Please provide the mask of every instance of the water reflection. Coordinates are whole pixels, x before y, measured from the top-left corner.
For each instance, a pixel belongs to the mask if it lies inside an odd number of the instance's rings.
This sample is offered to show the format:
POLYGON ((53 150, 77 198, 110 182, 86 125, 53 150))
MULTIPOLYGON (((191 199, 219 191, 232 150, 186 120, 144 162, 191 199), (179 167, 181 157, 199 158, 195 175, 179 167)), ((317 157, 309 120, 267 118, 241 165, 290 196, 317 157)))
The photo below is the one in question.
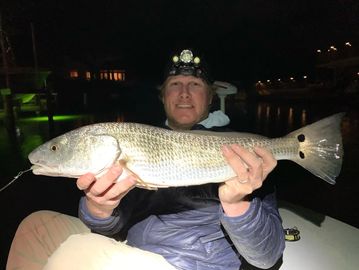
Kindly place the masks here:
POLYGON ((252 104, 239 103, 235 106, 230 108, 229 114, 230 114, 232 121, 232 128, 239 130, 243 130, 243 128, 251 132, 257 133, 271 137, 282 136, 297 128, 304 126, 308 124, 308 109, 301 106, 263 102, 252 104), (239 119, 243 120, 243 118, 253 119, 254 125, 249 124, 242 126, 247 121, 238 121, 239 119), (247 109, 239 109, 239 107, 250 107, 247 109), (251 115, 254 107, 255 113, 251 115), (242 114, 242 117, 238 117, 238 114, 242 114))
POLYGON ((341 112, 345 112, 346 114, 343 120, 343 129, 347 128, 352 129, 351 133, 358 129, 358 110, 353 106, 345 104, 314 104, 302 102, 294 103, 280 102, 265 102, 251 103, 239 102, 226 107, 228 108, 227 113, 231 119, 231 127, 236 130, 256 133, 271 137, 276 137, 285 135, 294 130, 317 121, 333 114, 341 112))
POLYGON ((302 110, 301 121, 301 125, 304 126, 307 124, 307 119, 306 110, 304 109, 302 110))

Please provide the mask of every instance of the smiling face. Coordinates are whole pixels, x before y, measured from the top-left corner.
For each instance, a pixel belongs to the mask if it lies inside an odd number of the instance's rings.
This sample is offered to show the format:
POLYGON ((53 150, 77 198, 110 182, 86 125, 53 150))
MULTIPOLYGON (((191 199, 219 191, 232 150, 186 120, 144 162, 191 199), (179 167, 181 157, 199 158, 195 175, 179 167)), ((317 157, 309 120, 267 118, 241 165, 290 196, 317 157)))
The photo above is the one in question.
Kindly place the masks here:
POLYGON ((168 77, 164 85, 162 100, 164 104, 164 108, 168 119, 168 125, 173 129, 189 129, 194 125, 207 117, 209 112, 209 106, 212 100, 211 90, 209 85, 201 79, 190 75, 177 75, 168 77))

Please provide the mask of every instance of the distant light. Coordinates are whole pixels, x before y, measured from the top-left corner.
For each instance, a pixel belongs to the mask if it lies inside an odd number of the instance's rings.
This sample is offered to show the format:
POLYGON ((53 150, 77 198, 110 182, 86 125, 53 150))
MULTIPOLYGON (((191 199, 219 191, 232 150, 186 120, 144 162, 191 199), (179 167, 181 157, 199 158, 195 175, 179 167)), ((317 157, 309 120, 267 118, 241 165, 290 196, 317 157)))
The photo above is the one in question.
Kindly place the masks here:
POLYGON ((279 77, 278 81, 280 82, 281 80, 279 77))
POLYGON ((317 53, 321 53, 321 50, 319 49, 317 49, 317 53))
POLYGON ((78 78, 79 76, 78 71, 76 70, 71 70, 69 76, 70 74, 70 78, 78 78))
POLYGON ((345 45, 349 47, 351 47, 352 46, 350 42, 346 42, 345 45))
POLYGON ((269 83, 270 81, 268 78, 267 82, 269 83))
POLYGON ((302 77, 305 79, 307 79, 307 76, 305 75, 302 77))
POLYGON ((337 48, 334 46, 330 46, 330 50, 337 51, 337 48))
POLYGON ((290 77, 290 80, 294 80, 294 78, 292 77, 290 77))
POLYGON ((117 76, 117 80, 123 81, 125 78, 125 73, 123 72, 118 71, 116 72, 117 76))
POLYGON ((263 82, 259 81, 256 83, 260 84, 263 82))

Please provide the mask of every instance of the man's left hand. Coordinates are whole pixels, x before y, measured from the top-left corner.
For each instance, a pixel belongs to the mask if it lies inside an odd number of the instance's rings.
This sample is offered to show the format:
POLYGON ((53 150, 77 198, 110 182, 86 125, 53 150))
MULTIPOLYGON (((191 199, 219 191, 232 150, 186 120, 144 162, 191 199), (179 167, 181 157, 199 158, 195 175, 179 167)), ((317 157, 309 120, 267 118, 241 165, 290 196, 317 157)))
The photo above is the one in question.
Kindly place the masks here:
POLYGON ((246 212, 250 205, 250 203, 247 199, 249 194, 262 186, 263 182, 271 171, 274 169, 277 163, 271 152, 263 148, 255 147, 252 152, 238 145, 227 145, 222 147, 222 152, 225 158, 237 176, 221 184, 219 188, 219 196, 224 212, 229 216, 237 216, 246 212))

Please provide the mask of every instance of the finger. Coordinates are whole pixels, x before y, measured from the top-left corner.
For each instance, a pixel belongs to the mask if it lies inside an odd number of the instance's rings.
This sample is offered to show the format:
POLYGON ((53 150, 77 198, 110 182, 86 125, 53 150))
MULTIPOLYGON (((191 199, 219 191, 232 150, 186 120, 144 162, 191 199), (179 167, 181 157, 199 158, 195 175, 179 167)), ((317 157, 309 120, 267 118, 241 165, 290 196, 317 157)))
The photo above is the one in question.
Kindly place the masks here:
POLYGON ((120 199, 126 195, 130 190, 134 188, 136 184, 136 180, 134 177, 130 176, 128 177, 127 177, 121 181, 116 183, 110 188, 106 194, 106 198, 107 198, 110 200, 115 200, 120 199))
POLYGON ((272 153, 268 150, 263 148, 257 147, 255 147, 254 150, 257 155, 261 158, 263 162, 263 166, 264 170, 268 173, 273 170, 276 166, 277 165, 277 161, 274 157, 272 153))
POLYGON ((262 162, 258 157, 258 155, 241 146, 237 145, 233 145, 231 146, 233 150, 241 159, 248 167, 250 169, 256 169, 261 166, 262 162))
MULTIPOLYGON (((265 177, 264 178, 263 162, 261 158, 256 153, 242 147, 238 145, 233 145, 233 149, 240 157, 245 163, 248 167, 247 179, 251 186, 256 189, 262 186, 262 183, 265 177)), ((247 182, 240 181, 242 184, 247 182)))
POLYGON ((243 183, 238 180, 238 177, 235 177, 221 184, 221 186, 220 186, 223 192, 227 193, 227 196, 243 197, 246 195, 251 194, 253 191, 253 189, 251 185, 249 184, 245 184, 243 183))
POLYGON ((238 154, 238 152, 234 145, 230 145, 223 148, 225 157, 226 158, 228 163, 237 175, 236 180, 242 184, 246 183, 250 180, 249 177, 249 173, 248 166, 241 158, 238 154))
POLYGON ((90 186, 96 179, 94 175, 90 173, 86 173, 88 174, 83 175, 77 179, 76 183, 78 188, 81 190, 84 190, 90 187, 90 186))
POLYGON ((96 195, 90 192, 86 193, 87 197, 98 205, 105 206, 117 206, 122 198, 132 189, 135 187, 136 181, 132 177, 128 177, 121 182, 113 183, 103 193, 96 195))
POLYGON ((122 172, 122 168, 118 165, 114 165, 109 169, 107 173, 102 176, 95 182, 91 188, 90 192, 94 195, 97 196, 103 193, 114 184, 119 176, 120 176, 122 172))
POLYGON ((222 151, 223 155, 227 161, 228 163, 235 172, 238 175, 242 175, 247 173, 247 167, 243 162, 241 159, 241 158, 234 150, 232 146, 225 145, 222 147, 222 151))

